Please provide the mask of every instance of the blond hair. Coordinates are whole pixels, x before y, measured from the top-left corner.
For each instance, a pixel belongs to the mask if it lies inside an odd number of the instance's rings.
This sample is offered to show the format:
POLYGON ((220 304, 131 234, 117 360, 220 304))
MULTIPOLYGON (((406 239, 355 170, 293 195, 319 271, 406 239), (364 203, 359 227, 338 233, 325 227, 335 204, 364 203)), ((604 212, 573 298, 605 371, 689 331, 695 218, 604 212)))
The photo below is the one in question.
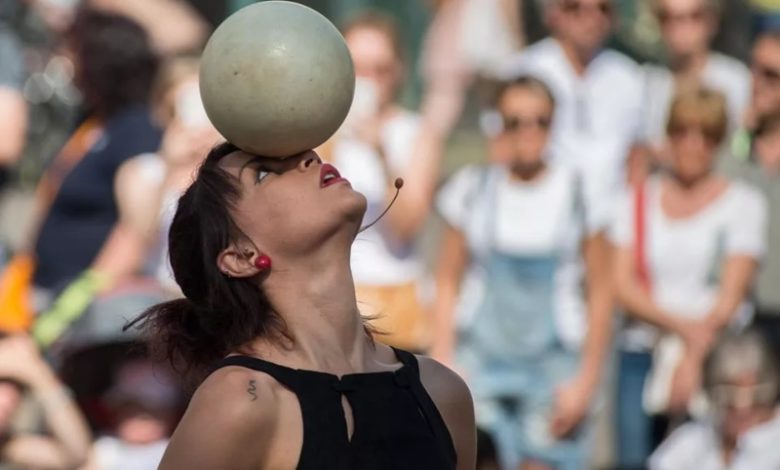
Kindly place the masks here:
POLYGON ((725 137, 728 125, 728 116, 726 98, 721 92, 702 87, 693 87, 678 90, 671 104, 667 126, 667 134, 673 134, 678 130, 692 125, 701 127, 707 136, 717 144, 721 143, 725 137))

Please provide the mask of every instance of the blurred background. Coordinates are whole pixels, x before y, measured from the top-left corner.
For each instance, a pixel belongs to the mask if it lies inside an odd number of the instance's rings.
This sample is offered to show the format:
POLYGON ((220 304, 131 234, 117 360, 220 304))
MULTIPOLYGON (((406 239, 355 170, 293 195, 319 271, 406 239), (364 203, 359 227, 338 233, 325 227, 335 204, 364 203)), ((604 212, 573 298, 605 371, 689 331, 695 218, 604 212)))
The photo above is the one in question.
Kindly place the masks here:
MULTIPOLYGON (((769 0, 313 0, 299 2, 322 13, 341 29, 352 52, 358 78, 353 106, 343 128, 317 151, 336 166, 369 200, 367 220, 384 208, 397 175, 407 180, 395 211, 354 243, 352 263, 362 309, 379 314, 385 342, 432 356, 461 372, 474 393, 479 427, 479 469, 780 469, 779 416, 780 284, 780 2, 769 0)), ((172 371, 148 358, 141 338, 123 326, 152 304, 181 295, 167 263, 167 231, 178 199, 219 134, 210 125, 198 93, 199 54, 214 27, 251 0, 0 0, 0 468, 155 469, 189 396, 172 371)))

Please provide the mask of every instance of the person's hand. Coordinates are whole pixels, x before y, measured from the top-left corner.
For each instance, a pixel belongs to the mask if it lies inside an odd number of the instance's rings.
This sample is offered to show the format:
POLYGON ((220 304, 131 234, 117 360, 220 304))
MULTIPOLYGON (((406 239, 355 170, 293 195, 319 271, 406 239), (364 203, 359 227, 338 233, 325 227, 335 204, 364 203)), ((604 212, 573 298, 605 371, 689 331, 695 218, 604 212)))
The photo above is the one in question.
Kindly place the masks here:
POLYGON ((676 333, 681 337, 685 344, 686 350, 689 354, 693 354, 699 356, 704 356, 709 351, 717 336, 719 328, 717 324, 708 316, 703 319, 697 320, 683 320, 679 322, 676 333))
POLYGON ((25 335, 19 335, 0 339, 0 378, 10 379, 33 387, 42 371, 46 371, 48 367, 45 363, 36 345, 32 339, 25 335))
POLYGON ((173 120, 165 131, 159 151, 159 154, 169 166, 178 166, 191 164, 199 161, 206 157, 208 150, 218 139, 218 134, 208 128, 199 127, 195 128, 186 126, 178 120, 173 120))
POLYGON ((581 378, 576 378, 561 385, 555 392, 555 400, 552 415, 550 421, 550 433, 558 439, 562 438, 570 434, 583 420, 586 416, 590 406, 593 390, 581 378))
POLYGON ((671 384, 668 405, 669 412, 682 413, 687 411, 689 403, 698 391, 701 385, 701 380, 703 364, 703 356, 697 354, 688 353, 684 354, 673 375, 671 384))

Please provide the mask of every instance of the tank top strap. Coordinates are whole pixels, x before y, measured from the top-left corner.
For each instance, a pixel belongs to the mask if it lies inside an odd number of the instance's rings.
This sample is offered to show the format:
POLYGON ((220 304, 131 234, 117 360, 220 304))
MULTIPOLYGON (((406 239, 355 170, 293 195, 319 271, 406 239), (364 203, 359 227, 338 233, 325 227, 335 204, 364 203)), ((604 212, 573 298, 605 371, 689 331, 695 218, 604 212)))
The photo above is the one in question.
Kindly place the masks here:
POLYGON ((438 446, 441 451, 452 460, 453 465, 456 463, 457 457, 456 451, 449 431, 440 413, 433 400, 425 389, 421 381, 418 361, 415 355, 407 351, 393 348, 395 354, 398 359, 405 367, 409 381, 409 389, 413 395, 421 412, 428 424, 434 436, 438 446))
POLYGON ((299 381, 295 370, 275 364, 274 363, 250 356, 237 355, 224 358, 216 364, 212 370, 212 373, 221 368, 231 366, 237 366, 247 368, 268 374, 278 382, 296 392, 299 381))

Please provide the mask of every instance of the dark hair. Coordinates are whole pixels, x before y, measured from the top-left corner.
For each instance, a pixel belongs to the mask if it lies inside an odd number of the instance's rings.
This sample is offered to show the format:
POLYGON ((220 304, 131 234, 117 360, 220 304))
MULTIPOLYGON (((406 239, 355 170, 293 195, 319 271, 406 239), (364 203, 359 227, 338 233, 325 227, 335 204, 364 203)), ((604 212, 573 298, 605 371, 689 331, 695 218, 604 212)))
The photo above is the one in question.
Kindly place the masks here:
POLYGON ((147 103, 152 85, 157 72, 159 59, 153 50, 148 37, 143 28, 132 20, 123 16, 98 11, 88 8, 82 8, 78 12, 74 21, 67 34, 68 42, 76 57, 76 82, 84 96, 88 114, 104 118, 131 104, 147 103))
POLYGON ((549 86, 542 80, 530 75, 521 75, 512 79, 498 83, 495 92, 493 102, 494 107, 498 108, 501 100, 508 91, 515 88, 522 88, 539 94, 543 96, 549 101, 551 108, 555 109, 556 101, 554 96, 549 86))
POLYGON ((176 371, 183 374, 191 384, 197 383, 217 361, 255 338, 263 336, 292 341, 281 318, 274 312, 267 298, 254 279, 230 278, 220 271, 216 261, 220 252, 232 243, 245 237, 229 213, 241 196, 241 188, 237 179, 219 166, 220 160, 240 149, 229 143, 222 143, 211 150, 200 168, 194 182, 181 197, 169 231, 170 260, 175 279, 186 297, 157 305, 147 310, 125 328, 137 325, 144 330, 153 354, 159 358, 168 360, 176 371))

